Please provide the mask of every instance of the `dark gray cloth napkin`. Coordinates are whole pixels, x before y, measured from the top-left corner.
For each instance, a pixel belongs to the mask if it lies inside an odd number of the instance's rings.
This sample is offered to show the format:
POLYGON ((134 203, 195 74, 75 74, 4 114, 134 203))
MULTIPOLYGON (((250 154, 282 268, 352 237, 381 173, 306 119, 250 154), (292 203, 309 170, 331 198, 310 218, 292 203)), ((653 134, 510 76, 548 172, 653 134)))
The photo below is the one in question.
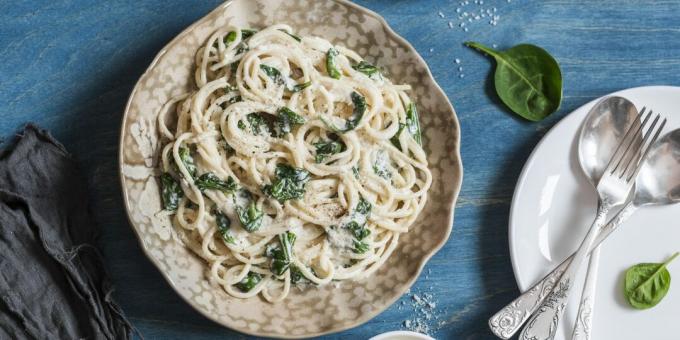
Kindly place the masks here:
POLYGON ((46 132, 28 124, 13 143, 0 152, 0 339, 130 339, 131 327, 112 298, 112 287, 105 271, 101 256, 94 245, 97 229, 88 211, 88 197, 86 185, 74 161, 64 147, 46 132))

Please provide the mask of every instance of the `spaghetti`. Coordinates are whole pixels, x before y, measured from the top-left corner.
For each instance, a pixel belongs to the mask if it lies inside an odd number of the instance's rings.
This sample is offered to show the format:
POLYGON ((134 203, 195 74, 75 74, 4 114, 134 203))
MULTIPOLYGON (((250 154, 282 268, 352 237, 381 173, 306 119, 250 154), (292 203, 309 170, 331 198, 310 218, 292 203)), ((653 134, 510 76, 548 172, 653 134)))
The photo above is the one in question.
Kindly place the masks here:
POLYGON ((363 60, 357 53, 317 37, 297 37, 288 25, 273 25, 258 32, 228 26, 215 32, 197 52, 195 80, 197 90, 172 98, 158 113, 158 124, 164 145, 161 152, 161 186, 164 209, 171 216, 183 242, 208 263, 210 280, 234 297, 247 298, 260 294, 271 303, 287 297, 292 286, 323 285, 335 280, 363 279, 377 270, 396 248, 400 234, 407 232, 425 205, 432 178, 421 142, 420 128, 415 105, 406 94, 410 86, 393 84, 374 66, 363 60))

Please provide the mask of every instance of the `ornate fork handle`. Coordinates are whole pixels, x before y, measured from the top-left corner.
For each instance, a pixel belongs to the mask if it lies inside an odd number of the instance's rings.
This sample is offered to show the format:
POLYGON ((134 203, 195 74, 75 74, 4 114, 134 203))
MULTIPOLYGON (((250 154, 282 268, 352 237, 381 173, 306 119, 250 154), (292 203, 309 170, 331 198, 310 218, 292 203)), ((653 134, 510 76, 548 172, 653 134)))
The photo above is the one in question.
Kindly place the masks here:
MULTIPOLYGON (((572 254, 542 279, 537 282, 529 289, 503 308, 489 319, 489 326, 493 333, 498 337, 504 339, 508 339, 513 336, 538 308, 553 289, 555 285, 571 262, 575 254, 572 254)), ((595 240, 591 249, 603 242, 606 238, 637 209, 631 202, 625 208, 620 211, 612 221, 603 228, 595 240)))

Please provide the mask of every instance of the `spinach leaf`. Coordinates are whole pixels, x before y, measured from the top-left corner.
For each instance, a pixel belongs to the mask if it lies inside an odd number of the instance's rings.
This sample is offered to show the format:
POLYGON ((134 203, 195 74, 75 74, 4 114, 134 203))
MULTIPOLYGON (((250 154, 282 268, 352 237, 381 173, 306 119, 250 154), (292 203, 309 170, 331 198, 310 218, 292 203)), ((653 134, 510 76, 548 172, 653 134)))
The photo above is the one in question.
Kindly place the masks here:
POLYGON ((195 165, 193 157, 191 155, 190 149, 186 147, 180 147, 178 151, 180 159, 182 162, 185 168, 189 173, 192 178, 192 179, 196 177, 197 173, 197 169, 195 165))
POLYGON ((408 106, 406 114, 406 122, 405 126, 416 142, 420 145, 422 145, 420 124, 419 123, 419 116, 414 102, 410 102, 408 106))
POLYGON ((677 257, 680 253, 676 253, 663 263, 641 263, 633 266, 626 270, 624 292, 625 296, 631 306, 637 309, 647 309, 656 306, 665 296, 670 288, 671 278, 666 266, 677 257))
POLYGON ((353 244, 354 245, 353 252, 358 254, 362 254, 369 250, 370 246, 366 243, 361 241, 357 241, 355 240, 353 244))
POLYGON ((299 268, 295 265, 291 265, 290 267, 291 273, 291 283, 295 284, 302 283, 306 283, 310 281, 304 276, 299 268))
POLYGON ((371 77, 376 74, 379 74, 379 69, 375 66, 362 60, 357 64, 352 66, 353 69, 360 72, 365 74, 370 77, 371 77))
POLYGON ((352 166, 352 171, 355 178, 356 179, 358 180, 359 178, 359 171, 358 167, 354 166, 353 168, 352 166))
MULTIPOLYGON (((256 112, 247 114, 246 118, 250 126, 251 133, 258 135, 262 132, 267 133, 265 134, 270 134, 269 127, 262 114, 256 112)), ((243 122, 239 121, 238 127, 245 130, 245 124, 240 124, 243 122)))
POLYGON ((403 150, 401 147, 401 144, 399 138, 406 126, 406 124, 400 123, 399 122, 399 126, 398 130, 393 137, 390 138, 391 143, 398 149, 403 150))
POLYGON ((371 203, 366 200, 362 197, 361 197, 355 209, 356 212, 360 214, 368 216, 370 213, 372 209, 372 207, 371 203))
POLYGON ((236 190, 238 186, 231 176, 225 182, 219 178, 214 174, 211 171, 200 176, 195 182, 199 190, 203 191, 207 189, 219 190, 226 194, 231 193, 236 190))
POLYGON ((303 83, 294 85, 293 87, 289 89, 290 91, 294 93, 299 92, 312 85, 311 81, 308 81, 303 83))
POLYGON ((376 156, 376 159, 372 166, 374 173, 380 177, 386 179, 390 179, 392 176, 392 174, 388 167, 390 162, 389 156, 383 150, 379 150, 376 156))
POLYGON ((281 73, 278 69, 268 65, 264 64, 260 64, 260 69, 275 83, 279 85, 284 85, 285 81, 281 73))
POLYGON ((287 232, 278 235, 279 241, 279 246, 268 247, 265 255, 271 258, 270 267, 271 271, 277 276, 281 276, 290 268, 292 260, 293 248, 292 248, 296 239, 296 235, 291 232, 287 232))
POLYGON ((301 42, 301 38, 298 36, 292 33, 290 33, 282 29, 280 29, 280 31, 288 35, 294 39, 299 42, 301 42))
POLYGON ((351 93, 351 98, 354 106, 353 113, 350 119, 346 120, 344 128, 339 128, 331 122, 327 120, 323 117, 321 117, 322 122, 331 130, 338 133, 345 133, 354 129, 360 122, 364 115, 367 108, 366 98, 355 91, 351 93))
POLYGON ((264 214, 261 210, 256 207, 255 201, 251 201, 247 209, 239 207, 236 208, 239 219, 244 229, 249 232, 253 232, 260 228, 264 214))
POLYGON ((465 42, 466 46, 479 50, 491 56, 496 60, 497 66, 495 73, 495 86, 500 99, 515 113, 530 121, 539 121, 556 111, 560 106, 562 98, 562 77, 560 67, 553 57, 543 49, 537 46, 529 44, 521 44, 504 51, 498 51, 475 42, 465 42))
POLYGON ((235 288, 236 287, 243 292, 248 292, 258 284, 262 279, 262 278, 261 274, 254 272, 249 272, 246 277, 239 282, 235 284, 235 288))
POLYGON ((339 52, 334 48, 332 47, 327 51, 326 56, 326 65, 327 71, 330 77, 336 79, 340 79, 341 77, 341 72, 337 69, 336 62, 336 58, 339 54, 339 52))
POLYGON ((275 173, 277 177, 272 184, 266 185, 262 189, 265 194, 277 200, 282 203, 288 200, 302 198, 305 192, 305 186, 310 178, 310 173, 306 170, 301 168, 297 168, 284 164, 278 164, 275 173))
POLYGON ((278 111, 277 123, 278 131, 277 131, 279 135, 283 135, 291 132, 293 125, 300 125, 305 123, 306 119, 290 109, 286 107, 281 107, 278 111))
POLYGON ((249 29, 242 29, 241 32, 242 36, 242 40, 246 40, 258 32, 257 30, 249 29))
POLYGON ((234 31, 230 31, 223 39, 224 44, 228 46, 230 44, 236 40, 236 32, 234 31))
POLYGON ((164 209, 169 211, 173 211, 177 210, 181 198, 185 195, 178 181, 175 180, 169 173, 165 172, 160 176, 161 186, 162 200, 164 209))
POLYGON ((346 149, 346 145, 341 141, 337 141, 331 140, 323 141, 323 140, 313 144, 316 150, 315 161, 317 163, 322 163, 327 158, 332 155, 342 152, 346 149))
POLYGON ((231 222, 229 218, 215 207, 212 212, 215 216, 215 219, 219 234, 221 235, 224 241, 231 244, 235 244, 235 238, 229 233, 230 225, 231 227, 231 222))

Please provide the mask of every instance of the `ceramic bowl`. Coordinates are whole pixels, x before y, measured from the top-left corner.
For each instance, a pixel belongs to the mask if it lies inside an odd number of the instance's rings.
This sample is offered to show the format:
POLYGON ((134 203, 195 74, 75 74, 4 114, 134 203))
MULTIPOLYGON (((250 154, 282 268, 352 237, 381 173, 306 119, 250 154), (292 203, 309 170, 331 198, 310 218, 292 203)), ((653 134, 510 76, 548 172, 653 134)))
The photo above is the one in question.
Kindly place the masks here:
POLYGON ((318 336, 354 327, 373 318, 397 300, 415 281, 426 262, 447 240, 452 229, 454 206, 462 181, 462 166, 459 152, 460 134, 459 125, 453 108, 433 78, 427 66, 411 45, 392 31, 384 20, 375 13, 347 1, 337 0, 233 0, 222 5, 178 35, 157 56, 135 86, 127 105, 122 124, 120 143, 120 166, 122 189, 130 222, 146 254, 181 297, 202 314, 218 323, 235 330, 252 335, 291 338, 318 336), (303 290, 292 290, 290 296, 282 302, 271 304, 258 297, 243 300, 229 296, 220 287, 211 285, 205 276, 206 264, 181 243, 168 218, 156 214, 161 210, 157 165, 160 148, 155 115, 167 100, 192 88, 194 54, 211 33, 220 27, 228 24, 254 28, 268 26, 275 23, 290 24, 298 34, 320 36, 353 49, 369 61, 381 66, 392 82, 412 84, 411 95, 419 106, 424 145, 433 175, 433 183, 427 205, 410 231, 401 237, 399 246, 379 271, 366 280, 303 290))

